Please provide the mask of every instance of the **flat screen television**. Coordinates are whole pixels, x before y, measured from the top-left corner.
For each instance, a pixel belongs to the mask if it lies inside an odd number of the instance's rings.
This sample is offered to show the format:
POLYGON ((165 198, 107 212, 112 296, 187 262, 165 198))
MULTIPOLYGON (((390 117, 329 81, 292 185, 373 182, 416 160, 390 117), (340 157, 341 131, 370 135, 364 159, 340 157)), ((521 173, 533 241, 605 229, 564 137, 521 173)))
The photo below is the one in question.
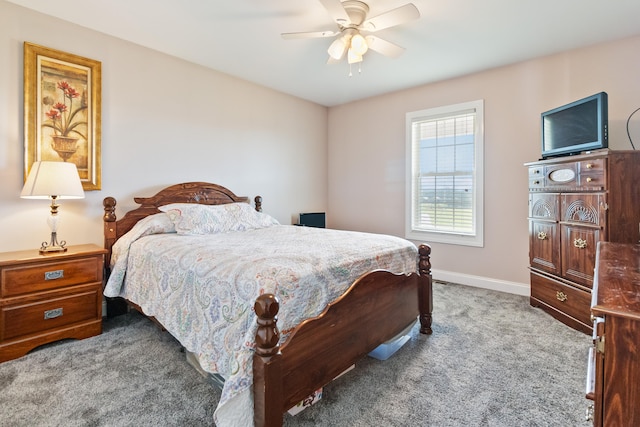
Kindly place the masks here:
POLYGON ((541 113, 542 129, 542 158, 578 154, 585 151, 608 148, 608 116, 607 95, 604 91, 568 104, 545 112, 541 113))

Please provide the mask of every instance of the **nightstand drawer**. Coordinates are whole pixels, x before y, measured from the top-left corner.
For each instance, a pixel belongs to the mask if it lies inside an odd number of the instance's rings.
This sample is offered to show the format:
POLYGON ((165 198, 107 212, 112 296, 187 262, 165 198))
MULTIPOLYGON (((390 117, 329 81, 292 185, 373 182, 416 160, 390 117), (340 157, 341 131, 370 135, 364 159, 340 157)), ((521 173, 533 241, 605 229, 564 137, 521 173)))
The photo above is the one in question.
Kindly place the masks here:
POLYGON ((61 288, 62 287, 95 282, 100 282, 102 278, 103 258, 101 255, 65 261, 40 262, 36 265, 30 264, 24 264, 2 268, 0 275, 0 296, 5 298, 29 293, 61 288))
POLYGON ((0 308, 0 324, 2 328, 0 332, 0 341, 9 340, 16 337, 20 337, 35 333, 44 332, 56 328, 92 319, 100 319, 101 285, 90 287, 82 287, 81 291, 74 293, 51 298, 44 301, 5 306, 0 308))

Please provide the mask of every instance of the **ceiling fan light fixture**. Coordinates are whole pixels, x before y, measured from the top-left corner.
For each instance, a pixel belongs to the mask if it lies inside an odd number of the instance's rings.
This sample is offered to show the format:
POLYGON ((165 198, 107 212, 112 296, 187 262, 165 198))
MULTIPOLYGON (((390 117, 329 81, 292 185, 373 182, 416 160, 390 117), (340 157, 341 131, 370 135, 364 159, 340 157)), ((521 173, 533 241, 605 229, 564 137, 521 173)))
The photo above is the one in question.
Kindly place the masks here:
POLYGON ((354 35, 351 39, 350 46, 350 50, 354 52, 356 55, 361 56, 367 52, 368 48, 367 42, 362 35, 358 33, 354 35))
POLYGON ((363 61, 363 59, 362 55, 359 55, 355 52, 354 52, 352 48, 349 48, 348 51, 347 60, 349 64, 358 63, 363 61))
POLYGON ((336 60, 340 60, 343 56, 347 47, 347 44, 343 37, 339 37, 332 42, 328 49, 329 56, 336 60))
POLYGON ((337 25, 337 31, 328 30, 297 33, 283 33, 282 37, 286 39, 297 38, 313 38, 339 36, 330 45, 327 50, 329 57, 326 64, 334 64, 340 62, 346 56, 351 75, 352 64, 358 64, 359 72, 365 53, 371 50, 386 56, 394 58, 403 53, 405 49, 395 44, 371 35, 363 36, 361 32, 365 34, 400 25, 420 17, 420 12, 414 4, 408 3, 372 17, 368 17, 370 9, 365 0, 319 0, 337 25))

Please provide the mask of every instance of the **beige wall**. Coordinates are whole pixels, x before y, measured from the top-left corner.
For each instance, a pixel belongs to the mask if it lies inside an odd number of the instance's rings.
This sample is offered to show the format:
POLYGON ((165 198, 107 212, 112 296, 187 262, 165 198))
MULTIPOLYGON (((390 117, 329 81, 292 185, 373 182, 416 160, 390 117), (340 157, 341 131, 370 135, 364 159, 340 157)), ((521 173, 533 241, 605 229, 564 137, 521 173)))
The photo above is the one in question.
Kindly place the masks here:
POLYGON ((23 182, 23 120, 22 116, 23 42, 26 41, 102 61, 102 190, 87 192, 84 200, 62 201, 59 237, 70 244, 91 243, 102 244, 102 199, 108 195, 118 198, 118 215, 134 206, 132 196, 149 196, 167 185, 188 181, 208 181, 223 185, 240 195, 253 197, 259 194, 264 197, 264 210, 284 223, 291 223, 292 216, 302 211, 326 210, 327 138, 327 108, 264 88, 148 49, 31 11, 0 0, 0 206, 0 251, 38 248, 42 240, 48 240, 49 231, 46 221, 49 203, 18 198, 23 182))
MULTIPOLYGON (((610 147, 614 149, 631 149, 625 130, 626 119, 640 104, 640 38, 636 37, 530 61, 331 108, 329 112, 329 222, 332 227, 372 231, 404 236, 405 148, 405 116, 407 112, 480 99, 485 99, 485 244, 483 248, 475 248, 433 243, 432 259, 436 277, 528 294, 528 270, 527 174, 522 164, 540 157, 540 112, 601 91, 607 92, 609 101, 610 147)), ((640 117, 636 129, 636 146, 640 145, 640 117)))
MULTIPOLYGON (((18 199, 23 180, 22 43, 27 41, 102 61, 103 92, 102 113, 102 191, 87 192, 84 200, 63 202, 60 237, 71 243, 102 242, 102 198, 114 195, 119 201, 119 214, 133 207, 132 197, 153 195, 160 188, 177 182, 201 180, 223 184, 240 195, 264 197, 265 210, 286 224, 300 211, 326 210, 330 227, 404 235, 405 112, 479 99, 485 99, 485 248, 433 244, 433 263, 436 277, 528 294, 527 176, 522 163, 539 158, 539 112, 603 90, 609 93, 610 142, 613 149, 629 149, 625 128, 626 118, 640 103, 640 37, 574 51, 327 109, 142 47, 0 1, 0 230, 0 251, 35 248, 48 237, 46 202, 18 199)), ((640 126, 635 133, 640 143, 640 126)))

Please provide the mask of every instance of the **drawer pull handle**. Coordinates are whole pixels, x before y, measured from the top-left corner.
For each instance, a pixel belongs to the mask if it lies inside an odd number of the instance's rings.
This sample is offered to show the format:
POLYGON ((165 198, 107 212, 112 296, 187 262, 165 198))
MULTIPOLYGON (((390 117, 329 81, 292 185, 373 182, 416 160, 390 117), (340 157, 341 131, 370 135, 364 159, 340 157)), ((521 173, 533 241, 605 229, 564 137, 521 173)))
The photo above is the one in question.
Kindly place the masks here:
POLYGON ((59 317, 63 315, 63 308, 55 308, 57 309, 48 310, 44 312, 44 318, 45 320, 49 319, 53 319, 59 317))
POLYGON ((593 421, 594 419, 594 404, 590 404, 587 408, 586 410, 585 417, 585 421, 593 421))
POLYGON ((568 297, 567 296, 564 292, 560 291, 557 291, 556 293, 556 297, 559 301, 563 302, 566 301, 568 297))
POLYGON ((583 239, 579 238, 575 238, 577 239, 574 239, 574 247, 581 249, 583 249, 587 247, 587 241, 583 239))
POLYGON ((64 270, 57 270, 53 271, 49 271, 44 273, 45 280, 52 280, 59 279, 64 277, 64 270))
POLYGON ((588 182, 592 182, 593 178, 592 180, 592 177, 587 177, 586 180, 588 182))
POLYGON ((540 231, 537 236, 537 237, 539 240, 543 240, 547 239, 547 233, 543 232, 545 231, 540 231))
POLYGON ((538 180, 536 180, 532 183, 535 185, 539 185, 540 183, 540 181, 538 180))
POLYGON ((593 168, 593 164, 589 163, 587 165, 586 163, 586 168, 589 169, 593 168))

